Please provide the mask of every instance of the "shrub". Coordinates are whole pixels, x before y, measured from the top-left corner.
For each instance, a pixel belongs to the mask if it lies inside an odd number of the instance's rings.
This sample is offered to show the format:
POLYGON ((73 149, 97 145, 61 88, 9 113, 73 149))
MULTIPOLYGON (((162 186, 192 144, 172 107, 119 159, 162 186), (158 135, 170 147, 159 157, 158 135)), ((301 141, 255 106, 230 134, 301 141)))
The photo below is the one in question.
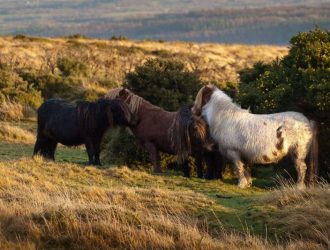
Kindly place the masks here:
POLYGON ((128 130, 124 128, 114 130, 110 131, 106 135, 103 141, 106 142, 102 146, 103 150, 102 151, 102 161, 107 162, 107 163, 120 166, 121 165, 135 166, 138 167, 144 165, 148 163, 148 156, 137 144, 134 136, 128 130))
POLYGON ((188 71, 180 61, 171 59, 158 59, 148 59, 144 65, 137 67, 135 71, 127 74, 125 86, 130 89, 135 93, 154 104, 160 106, 169 111, 175 111, 179 109, 182 104, 192 104, 196 94, 202 86, 202 83, 197 73, 188 71))
MULTIPOLYGON (((4 114, 5 110, 12 112, 10 108, 16 109, 13 107, 18 105, 7 105, 7 103, 17 103, 23 106, 29 106, 35 109, 42 103, 43 99, 41 96, 41 92, 36 89, 33 85, 26 81, 12 68, 5 64, 0 63, 0 102, 2 106, 2 117, 8 117, 5 119, 14 119, 12 115, 8 113, 7 115, 4 114), (3 107, 9 108, 7 109, 3 107)), ((20 115, 17 119, 21 119, 20 115)))
POLYGON ((0 103, 0 120, 3 121, 11 120, 13 121, 17 121, 23 118, 24 116, 23 107, 21 104, 17 103, 9 102, 5 101, 0 103))
POLYGON ((59 60, 58 58, 57 65, 58 68, 61 72, 62 76, 66 77, 71 76, 81 76, 79 75, 86 76, 87 74, 87 67, 84 63, 66 58, 60 58, 59 60))
POLYGON ((281 59, 268 64, 256 63, 252 69, 247 69, 240 72, 240 83, 239 92, 237 96, 238 101, 245 107, 250 107, 253 112, 260 113, 264 113, 277 112, 291 110, 302 112, 310 118, 320 122, 320 171, 323 177, 328 177, 330 170, 330 154, 329 150, 330 144, 330 59, 330 32, 317 28, 313 31, 300 33, 291 39, 291 47, 288 55, 281 59))

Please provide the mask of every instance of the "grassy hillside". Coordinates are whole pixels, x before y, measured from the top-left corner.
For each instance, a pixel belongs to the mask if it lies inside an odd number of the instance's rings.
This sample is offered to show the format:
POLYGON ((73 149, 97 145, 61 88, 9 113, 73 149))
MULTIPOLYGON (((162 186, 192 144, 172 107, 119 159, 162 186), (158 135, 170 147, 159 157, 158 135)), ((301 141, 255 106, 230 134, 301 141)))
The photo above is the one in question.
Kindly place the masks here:
POLYGON ((71 148, 59 146, 56 153, 56 162, 49 162, 39 157, 31 158, 35 136, 35 124, 32 120, 19 122, 1 122, 0 128, 0 249, 9 249, 158 249, 326 249, 330 247, 330 205, 329 201, 330 185, 324 184, 302 191, 286 184, 268 186, 274 176, 259 175, 254 180, 254 187, 244 190, 237 188, 235 179, 228 175, 223 181, 210 181, 202 179, 182 177, 181 172, 167 171, 159 176, 145 171, 133 170, 123 166, 112 166, 106 165, 101 168, 83 165, 88 160, 83 147, 71 148), (17 132, 24 134, 25 137, 16 136, 17 132))
POLYGON ((327 201, 330 194, 329 185, 303 191, 288 187, 273 191, 256 187, 245 190, 238 189, 229 178, 223 182, 184 178, 177 173, 169 172, 162 175, 154 175, 124 167, 113 167, 102 169, 69 163, 51 163, 38 158, 32 159, 24 157, 16 160, 0 160, 0 248, 5 249, 50 249, 103 249, 107 248, 126 249, 156 248, 161 249, 294 249, 321 249, 330 247, 329 237, 330 205, 327 201))
POLYGON ((22 36, 15 37, 0 37, 0 62, 8 65, 20 75, 25 72, 30 72, 36 75, 55 75, 60 73, 57 67, 57 60, 64 58, 68 58, 82 63, 87 67, 86 74, 78 77, 75 81, 82 85, 81 87, 87 89, 92 89, 97 92, 104 92, 107 88, 115 86, 122 83, 126 73, 132 71, 137 65, 141 65, 148 58, 160 57, 165 58, 175 58, 181 60, 187 65, 188 69, 200 71, 202 78, 208 81, 215 81, 221 83, 232 82, 236 82, 238 77, 237 71, 247 67, 251 67, 255 62, 260 61, 268 62, 286 54, 289 49, 279 46, 270 46, 262 45, 258 46, 238 45, 204 44, 197 44, 181 42, 133 41, 119 40, 108 40, 73 38, 58 38, 54 39, 42 38, 37 38, 22 36))

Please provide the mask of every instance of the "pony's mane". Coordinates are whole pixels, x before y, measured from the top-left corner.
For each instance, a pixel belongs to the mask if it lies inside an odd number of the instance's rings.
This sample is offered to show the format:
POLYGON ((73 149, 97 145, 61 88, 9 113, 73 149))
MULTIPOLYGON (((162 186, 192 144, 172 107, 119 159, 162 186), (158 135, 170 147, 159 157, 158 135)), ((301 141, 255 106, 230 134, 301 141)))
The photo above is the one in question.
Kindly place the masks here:
POLYGON ((169 135, 171 143, 172 148, 174 149, 177 156, 178 163, 181 164, 185 161, 191 152, 191 148, 194 143, 198 137, 198 141, 204 141, 208 140, 208 128, 206 122, 201 118, 196 118, 194 117, 190 107, 184 106, 177 112, 172 124, 169 130, 169 135))
MULTIPOLYGON (((128 95, 126 99, 127 100, 123 100, 128 106, 132 114, 137 114, 138 111, 143 101, 147 101, 141 97, 135 94, 129 90, 128 89, 124 89, 129 93, 128 95), (130 100, 129 102, 128 104, 128 100, 130 100)), ((106 94, 106 98, 113 99, 115 99, 119 97, 120 96, 120 92, 125 88, 122 87, 117 88, 113 89, 106 94)))
POLYGON ((97 117, 99 112, 98 111, 98 105, 94 102, 83 101, 79 101, 76 106, 78 123, 79 127, 84 130, 90 132, 96 129, 98 120, 97 117))
MULTIPOLYGON (((149 104, 146 108, 149 110, 163 110, 162 108, 155 105, 154 105, 145 99, 137 95, 128 89, 125 89, 125 90, 128 94, 128 95, 125 100, 123 100, 128 106, 130 110, 133 115, 137 115, 138 111, 142 104, 149 104)), ((119 87, 119 88, 112 89, 111 91, 107 93, 105 97, 111 99, 121 98, 120 97, 120 92, 124 89, 123 87, 119 87)))
POLYGON ((217 109, 218 111, 235 112, 240 112, 249 113, 249 110, 243 109, 237 104, 233 102, 232 98, 226 94, 226 93, 221 90, 217 88, 216 87, 214 91, 212 94, 211 98, 209 102, 210 105, 214 105, 217 109))

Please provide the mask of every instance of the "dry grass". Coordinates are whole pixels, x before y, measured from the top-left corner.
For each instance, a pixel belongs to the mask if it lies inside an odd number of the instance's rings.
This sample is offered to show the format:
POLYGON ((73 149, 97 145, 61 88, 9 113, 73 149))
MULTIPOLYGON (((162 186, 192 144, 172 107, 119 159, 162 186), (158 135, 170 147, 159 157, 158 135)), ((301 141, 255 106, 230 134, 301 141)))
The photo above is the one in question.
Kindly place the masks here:
POLYGON ((0 121, 6 121, 10 120, 13 121, 17 121, 23 118, 24 116, 24 109, 22 105, 18 103, 10 102, 1 102, 0 105, 0 121))
POLYGON ((330 245, 330 188, 329 184, 322 184, 322 183, 317 186, 309 188, 305 190, 298 190, 297 188, 287 185, 278 190, 272 192, 267 195, 258 201, 263 206, 267 204, 267 210, 264 209, 259 216, 264 216, 268 219, 266 221, 271 228, 275 228, 278 235, 281 237, 296 239, 302 239, 322 244, 329 249, 330 245))
POLYGON ((0 122, 0 140, 10 142, 30 143, 34 143, 35 141, 35 135, 32 133, 22 128, 8 124, 9 123, 0 122))
POLYGON ((37 156, 35 159, 23 159, 16 161, 0 162, 0 248, 41 249, 152 249, 302 249, 317 249, 321 246, 312 241, 306 242, 298 240, 290 241, 285 244, 273 244, 262 238, 246 233, 241 234, 230 232, 224 228, 220 217, 216 226, 210 229, 208 221, 211 212, 217 205, 214 200, 204 194, 188 189, 173 190, 156 184, 164 182, 166 178, 124 168, 113 168, 101 170, 91 167, 82 168, 73 164, 57 164, 45 161, 37 156), (140 185, 130 185, 125 183, 125 177, 140 180, 140 185), (154 187, 147 187, 142 186, 144 180, 154 180, 154 187))
POLYGON ((146 59, 158 57, 176 58, 182 60, 189 69, 200 71, 203 79, 208 81, 229 82, 237 82, 238 78, 238 71, 247 67, 251 67, 255 62, 260 61, 269 62, 278 57, 282 57, 287 54, 288 49, 283 46, 251 45, 237 45, 214 44, 210 43, 198 44, 183 42, 132 41, 96 40, 98 39, 67 39, 63 38, 51 39, 15 39, 11 37, 0 37, 0 50, 1 61, 11 65, 16 68, 27 69, 38 72, 54 72, 57 59, 63 57, 82 61, 88 65, 92 76, 89 81, 93 82, 96 76, 105 79, 118 83, 122 83, 127 72, 134 70, 136 66, 141 65, 146 59))

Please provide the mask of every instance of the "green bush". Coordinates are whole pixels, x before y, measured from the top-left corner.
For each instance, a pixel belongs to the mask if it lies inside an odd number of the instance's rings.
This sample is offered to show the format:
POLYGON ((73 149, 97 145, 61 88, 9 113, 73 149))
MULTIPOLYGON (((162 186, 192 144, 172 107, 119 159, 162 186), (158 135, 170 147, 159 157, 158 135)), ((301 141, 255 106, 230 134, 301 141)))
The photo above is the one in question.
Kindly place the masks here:
POLYGON ((5 64, 1 63, 0 66, 0 102, 3 102, 7 101, 19 103, 25 106, 29 106, 35 109, 42 103, 43 99, 41 96, 41 92, 36 89, 33 85, 26 81, 16 72, 12 68, 5 64))
POLYGON ((179 109, 182 104, 192 104, 198 91, 202 87, 202 83, 197 73, 188 71, 182 62, 171 59, 149 59, 144 65, 137 67, 135 71, 127 74, 125 86, 130 89, 135 93, 154 104, 160 106, 169 111, 175 111, 179 109))
POLYGON ((300 33, 291 39, 291 47, 288 55, 281 59, 268 64, 256 63, 252 69, 247 69, 240 72, 240 79, 239 92, 237 96, 238 101, 246 108, 249 107, 254 113, 263 113, 278 112, 292 110, 304 113, 308 117, 320 123, 320 172, 322 176, 329 177, 330 167, 330 82, 330 32, 317 28, 313 31, 300 33))
POLYGON ((87 74, 87 67, 84 63, 66 58, 61 58, 57 60, 57 66, 58 68, 61 72, 62 76, 66 77, 71 76, 86 76, 87 74))
POLYGON ((129 130, 124 128, 119 128, 121 129, 110 130, 106 135, 103 141, 102 149, 102 161, 109 163, 109 164, 118 165, 139 166, 148 164, 148 156, 145 151, 142 150, 137 144, 134 136, 129 130))

